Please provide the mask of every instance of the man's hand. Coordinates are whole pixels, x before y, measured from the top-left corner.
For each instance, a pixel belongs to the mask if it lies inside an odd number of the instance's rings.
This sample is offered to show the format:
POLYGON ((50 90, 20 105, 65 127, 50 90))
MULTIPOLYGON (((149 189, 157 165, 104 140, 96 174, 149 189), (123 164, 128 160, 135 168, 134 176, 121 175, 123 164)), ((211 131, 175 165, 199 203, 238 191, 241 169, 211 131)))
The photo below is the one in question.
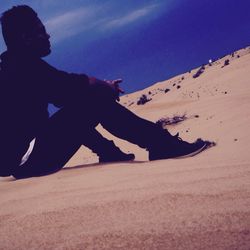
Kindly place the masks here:
POLYGON ((121 89, 119 85, 122 81, 122 79, 117 79, 115 80, 103 80, 107 83, 108 83, 113 90, 114 92, 117 96, 116 100, 119 101, 120 101, 119 95, 125 93, 125 91, 121 89))
POLYGON ((122 82, 122 79, 110 80, 104 80, 104 81, 91 77, 89 77, 90 86, 93 86, 96 90, 97 91, 101 91, 105 96, 105 94, 109 96, 115 100, 119 101, 120 100, 119 95, 124 93, 124 91, 120 88, 119 84, 122 82))

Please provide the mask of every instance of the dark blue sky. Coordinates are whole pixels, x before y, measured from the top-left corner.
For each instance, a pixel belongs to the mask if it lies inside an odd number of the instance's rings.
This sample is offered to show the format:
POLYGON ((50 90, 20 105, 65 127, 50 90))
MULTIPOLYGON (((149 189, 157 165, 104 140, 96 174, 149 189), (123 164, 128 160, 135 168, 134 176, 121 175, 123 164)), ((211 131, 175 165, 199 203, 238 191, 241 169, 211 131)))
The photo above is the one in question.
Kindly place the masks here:
MULTIPOLYGON (((211 58, 215 59, 250 44, 250 0, 244 0, 147 0, 77 0, 65 1, 61 0, 13 1, 1 0, 0 7, 1 12, 16 4, 27 4, 34 8, 45 23, 52 40, 52 54, 45 59, 53 65, 61 69, 73 72, 82 72, 103 79, 123 78, 125 83, 121 86, 128 92, 132 92, 191 69, 207 62, 211 58)), ((4 51, 4 43, 0 38, 0 50, 4 51)))

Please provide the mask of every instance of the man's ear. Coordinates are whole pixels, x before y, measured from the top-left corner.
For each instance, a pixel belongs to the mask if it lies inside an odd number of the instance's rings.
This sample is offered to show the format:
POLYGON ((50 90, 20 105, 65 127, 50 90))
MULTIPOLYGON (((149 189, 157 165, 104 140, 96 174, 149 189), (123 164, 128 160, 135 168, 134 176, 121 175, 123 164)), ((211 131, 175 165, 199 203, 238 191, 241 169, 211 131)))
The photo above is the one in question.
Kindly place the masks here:
POLYGON ((21 39, 23 43, 23 44, 28 46, 32 43, 32 39, 31 36, 26 33, 24 33, 21 35, 21 39))

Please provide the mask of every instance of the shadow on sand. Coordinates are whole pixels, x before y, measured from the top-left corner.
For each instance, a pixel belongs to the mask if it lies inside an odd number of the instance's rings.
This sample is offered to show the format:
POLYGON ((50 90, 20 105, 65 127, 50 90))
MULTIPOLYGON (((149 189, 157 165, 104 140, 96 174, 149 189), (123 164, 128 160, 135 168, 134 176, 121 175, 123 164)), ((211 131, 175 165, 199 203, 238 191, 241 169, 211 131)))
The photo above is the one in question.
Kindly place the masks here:
POLYGON ((138 164, 148 162, 146 161, 124 161, 126 162, 121 162, 105 163, 94 163, 81 165, 71 166, 73 167, 68 167, 61 169, 61 170, 65 171, 73 169, 87 168, 92 167, 102 167, 107 165, 128 164, 138 164))
MULTIPOLYGON (((79 165, 74 166, 70 167, 66 167, 61 169, 55 170, 51 172, 44 173, 39 175, 30 177, 30 178, 35 177, 39 177, 51 175, 56 173, 60 171, 67 171, 75 169, 89 168, 92 167, 103 167, 107 165, 128 164, 138 164, 148 162, 146 161, 126 161, 124 162, 105 163, 95 163, 79 165)), ((11 182, 19 180, 14 178, 15 177, 9 176, 11 177, 2 178, 0 181, 3 182, 11 182)), ((27 179, 28 177, 26 178, 21 178, 23 179, 27 179)))

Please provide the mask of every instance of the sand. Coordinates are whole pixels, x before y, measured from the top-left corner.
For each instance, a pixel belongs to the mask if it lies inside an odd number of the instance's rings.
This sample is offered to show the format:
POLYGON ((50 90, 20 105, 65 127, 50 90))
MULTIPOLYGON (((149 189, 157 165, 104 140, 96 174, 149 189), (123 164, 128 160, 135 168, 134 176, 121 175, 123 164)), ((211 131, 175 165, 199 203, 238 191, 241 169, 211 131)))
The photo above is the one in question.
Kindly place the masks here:
POLYGON ((97 157, 84 147, 68 162, 64 169, 54 175, 15 181, 12 177, 0 179, 0 249, 250 249, 250 152, 250 134, 249 130, 250 118, 250 48, 246 48, 212 63, 212 66, 205 65, 205 71, 197 78, 192 78, 198 68, 165 81, 155 84, 148 88, 123 97, 121 102, 136 113, 152 121, 184 115, 187 119, 180 123, 166 126, 173 134, 179 131, 183 139, 192 141, 199 137, 216 141, 216 146, 192 158, 163 160, 148 162, 146 151, 134 145, 114 137, 100 127, 100 131, 110 138, 125 151, 136 152, 136 161, 132 163, 97 164, 97 157), (136 104, 142 93, 153 99, 142 106, 136 104), (226 59, 229 59, 229 65, 223 66, 226 59), (171 89, 166 94, 164 89, 171 89))

